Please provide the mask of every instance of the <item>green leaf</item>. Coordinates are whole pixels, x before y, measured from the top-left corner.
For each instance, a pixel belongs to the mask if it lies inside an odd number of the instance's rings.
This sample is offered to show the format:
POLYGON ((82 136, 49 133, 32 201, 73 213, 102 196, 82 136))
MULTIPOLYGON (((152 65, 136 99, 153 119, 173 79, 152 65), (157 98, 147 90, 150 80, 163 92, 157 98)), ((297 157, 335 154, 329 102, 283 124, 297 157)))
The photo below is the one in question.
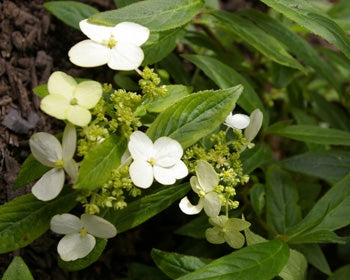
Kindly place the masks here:
POLYGON ((320 232, 325 235, 328 239, 330 235, 326 235, 325 231, 330 231, 338 229, 348 225, 350 222, 348 216, 350 209, 350 173, 330 189, 315 205, 305 218, 292 228, 289 232, 291 242, 295 239, 301 240, 305 236, 315 234, 316 232, 320 232))
POLYGON ((315 244, 311 243, 309 244, 301 244, 299 245, 297 244, 293 246, 296 250, 300 251, 306 258, 308 262, 322 272, 328 275, 332 273, 326 258, 319 244, 315 244))
POLYGON ((208 218, 205 214, 195 218, 175 231, 175 233, 181 235, 199 239, 205 239, 205 230, 211 226, 209 223, 208 218))
POLYGON ((211 11, 210 14, 216 17, 221 20, 221 22, 237 36, 239 37, 258 51, 276 63, 303 71, 305 71, 304 67, 287 52, 285 47, 277 40, 273 37, 268 34, 250 21, 240 17, 232 13, 216 10, 218 11, 211 11))
POLYGON ((270 147, 263 143, 255 146, 255 147, 251 149, 247 149, 239 155, 243 166, 243 171, 245 174, 249 174, 259 167, 264 163, 273 160, 273 153, 270 147))
POLYGON ((187 96, 171 106, 161 113, 159 115, 147 131, 148 136, 154 140, 162 136, 168 136, 179 142, 184 149, 193 144, 203 137, 207 135, 222 124, 227 116, 233 109, 237 100, 243 89, 241 85, 223 90, 211 90, 200 92, 187 96))
POLYGON ((282 166, 287 169, 291 171, 298 172, 308 175, 324 179, 332 182, 336 182, 340 180, 349 173, 350 167, 350 152, 343 150, 328 150, 326 151, 321 151, 309 152, 291 157, 283 161, 282 162, 282 166))
POLYGON ((119 88, 122 88, 128 91, 138 91, 140 88, 138 84, 128 75, 124 72, 119 72, 113 76, 113 79, 116 84, 119 88))
POLYGON ((261 215, 263 210, 265 206, 266 200, 266 194, 264 185, 259 183, 255 183, 249 191, 250 198, 252 206, 257 215, 261 215))
POLYGON ((2 278, 2 280, 24 280, 22 279, 29 280, 34 280, 34 279, 31 273, 26 264, 20 256, 15 256, 9 266, 6 270, 2 278))
POLYGON ((98 10, 86 4, 74 1, 53 1, 44 3, 44 7, 51 13, 59 19, 68 25, 79 30, 80 30, 79 26, 79 22, 99 12, 98 10))
POLYGON ((159 280, 164 280, 165 276, 164 273, 157 268, 153 266, 143 264, 141 263, 133 262, 129 264, 128 265, 128 276, 127 280, 138 280, 143 279, 148 280, 146 279, 159 280))
POLYGON ((350 133, 343 131, 335 129, 323 128, 317 126, 307 125, 292 125, 287 127, 277 128, 273 128, 271 127, 265 132, 281 136, 295 140, 314 143, 329 145, 341 145, 350 146, 350 133))
POLYGON ((117 8, 121 8, 128 5, 135 3, 138 0, 113 0, 117 8))
POLYGON ((27 158, 22 165, 18 175, 14 183, 13 188, 15 190, 21 187, 25 186, 31 182, 39 178, 46 172, 52 168, 43 165, 35 159, 33 155, 31 153, 27 158))
POLYGON ((101 255, 102 254, 107 243, 107 240, 105 239, 100 238, 96 238, 96 244, 94 248, 86 257, 78 259, 74 261, 64 261, 60 258, 58 258, 58 264, 61 269, 68 271, 76 271, 81 270, 87 267, 93 263, 98 260, 98 259, 101 255))
POLYGON ((192 92, 192 88, 190 87, 185 86, 181 85, 166 85, 167 91, 167 92, 166 96, 157 98, 149 104, 148 111, 151 112, 159 113, 163 111, 171 105, 188 95, 192 92))
POLYGON ((334 75, 333 70, 329 64, 318 55, 314 48, 311 47, 308 43, 295 33, 286 27, 280 22, 274 19, 263 13, 256 10, 244 10, 239 13, 248 17, 254 21, 257 25, 280 42, 292 53, 302 60, 324 78, 332 85, 333 85, 338 92, 341 92, 340 85, 337 81, 334 75))
POLYGON ((178 58, 178 56, 173 53, 171 53, 161 61, 159 62, 160 66, 168 72, 176 83, 179 84, 187 85, 187 86, 191 85, 189 74, 184 69, 182 61, 178 58))
POLYGON ((49 229, 50 221, 54 215, 70 211, 76 204, 76 193, 69 189, 71 188, 66 188, 57 198, 49 202, 40 201, 31 194, 24 195, 0 206, 0 253, 5 253, 24 247, 29 244, 49 229))
POLYGON ((279 275, 282 279, 287 280, 304 280, 306 275, 307 265, 307 261, 304 255, 292 249, 290 249, 290 253, 288 261, 286 265, 280 273, 279 275))
POLYGON ((128 203, 127 207, 121 210, 117 211, 111 211, 106 214, 106 219, 115 225, 119 233, 123 232, 137 226, 169 207, 172 203, 186 195, 190 188, 188 183, 184 183, 186 184, 167 186, 163 187, 155 193, 146 195, 141 198, 134 201, 128 203))
POLYGON ((190 55, 184 55, 182 56, 193 63, 198 67, 212 80, 221 88, 224 89, 231 87, 238 84, 242 84, 245 89, 236 103, 249 113, 258 108, 263 112, 264 118, 263 120, 266 125, 267 122, 265 110, 261 101, 258 95, 248 81, 241 75, 229 66, 221 62, 214 58, 208 56, 190 55))
POLYGON ((280 234, 284 234, 293 226, 301 220, 301 210, 298 204, 298 195, 296 187, 289 174, 276 165, 272 165, 267 171, 266 176, 266 208, 267 222, 271 228, 280 234))
POLYGON ((80 188, 85 189, 94 189, 100 187, 105 182, 109 179, 111 172, 118 167, 119 167, 121 158, 126 148, 127 143, 125 138, 121 136, 114 134, 100 144, 89 152, 84 158, 81 164, 79 174, 74 186, 78 189, 80 188))
POLYGON ((48 88, 47 84, 42 84, 40 85, 39 85, 34 88, 33 87, 33 92, 38 96, 42 98, 49 94, 48 89, 48 88))
POLYGON ((160 61, 173 51, 180 41, 186 34, 184 27, 180 27, 171 30, 167 30, 162 32, 159 32, 156 40, 152 42, 146 42, 146 44, 142 46, 144 52, 145 58, 142 64, 143 66, 153 64, 160 61))
POLYGON ((152 259, 159 268, 168 276, 172 279, 175 279, 182 276, 194 271, 202 267, 210 262, 211 260, 175 253, 166 252, 153 248, 151 252, 152 259))
POLYGON ((319 13, 318 11, 314 9, 308 1, 300 0, 293 0, 293 3, 289 0, 260 0, 272 8, 288 17, 302 26, 308 29, 315 34, 320 36, 336 46, 348 57, 350 58, 350 40, 344 31, 332 20, 324 14, 319 13))
POLYGON ((350 273, 350 265, 348 264, 336 270, 327 280, 348 280, 350 273))
POLYGON ((113 26, 121 22, 128 21, 137 23, 147 27, 152 31, 161 31, 173 29, 181 26, 189 22, 201 10, 204 5, 203 0, 149 0, 135 3, 117 10, 108 11, 97 14, 91 17, 89 21, 93 23, 113 26))
POLYGON ((215 260, 199 269, 196 271, 179 278, 177 280, 198 280, 202 279, 233 280, 231 279, 240 280, 256 280, 258 275, 260 280, 270 280, 280 272, 287 262, 289 255, 289 250, 286 244, 279 240, 275 240, 273 241, 256 244, 239 250, 230 254, 215 260))

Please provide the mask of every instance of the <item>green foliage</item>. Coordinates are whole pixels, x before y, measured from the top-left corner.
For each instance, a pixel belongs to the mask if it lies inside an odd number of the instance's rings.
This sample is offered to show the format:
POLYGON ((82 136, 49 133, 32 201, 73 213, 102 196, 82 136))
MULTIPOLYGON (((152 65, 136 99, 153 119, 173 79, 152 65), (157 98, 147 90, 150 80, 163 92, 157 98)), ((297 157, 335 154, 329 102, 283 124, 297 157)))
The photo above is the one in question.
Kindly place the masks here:
POLYGON ((25 279, 30 280, 34 280, 34 279, 29 269, 21 257, 17 256, 12 260, 12 261, 2 277, 2 280, 20 280, 25 279))

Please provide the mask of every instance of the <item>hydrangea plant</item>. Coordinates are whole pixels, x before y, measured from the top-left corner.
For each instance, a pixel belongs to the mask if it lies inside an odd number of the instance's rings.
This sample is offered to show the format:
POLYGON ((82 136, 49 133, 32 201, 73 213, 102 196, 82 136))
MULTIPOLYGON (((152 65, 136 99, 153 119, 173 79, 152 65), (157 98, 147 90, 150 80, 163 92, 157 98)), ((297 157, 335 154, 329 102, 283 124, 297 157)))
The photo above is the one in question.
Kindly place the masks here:
POLYGON ((97 81, 71 76, 61 71, 54 71, 46 83, 33 90, 41 98, 40 110, 61 121, 65 127, 62 135, 52 135, 46 132, 33 133, 29 141, 31 154, 23 164, 14 188, 22 187, 34 182, 32 192, 0 206, 0 253, 10 252, 29 244, 49 229, 56 234, 64 234, 57 247, 61 267, 68 270, 83 269, 94 262, 103 252, 106 240, 141 224, 173 204, 180 205, 177 214, 189 223, 180 226, 176 233, 190 238, 205 239, 207 243, 192 241, 201 248, 197 251, 186 250, 185 254, 153 250, 151 254, 156 266, 172 279, 271 279, 278 276, 284 279, 305 279, 308 261, 325 274, 332 274, 318 242, 345 243, 347 239, 337 235, 334 231, 349 225, 349 152, 346 148, 350 142, 349 108, 348 79, 350 41, 343 29, 347 23, 331 20, 338 10, 315 7, 307 1, 261 0, 276 12, 265 14, 254 9, 231 13, 220 9, 215 1, 186 0, 115 1, 116 5, 133 4, 112 11, 100 12, 85 4, 69 1, 45 2, 45 7, 58 18, 78 29, 89 38, 71 47, 67 55, 74 66, 90 68, 100 66, 102 71, 113 71, 114 81, 97 81), (302 30, 304 37, 313 32, 338 47, 339 51, 320 49, 322 56, 337 57, 337 63, 331 66, 302 38, 294 30, 302 30), (332 186, 328 192, 321 192, 322 186, 332 186), (281 151, 282 144, 288 146, 288 152, 281 151), (333 69, 338 69, 336 80, 333 69), (327 104, 329 99, 338 104, 327 104), (307 114, 313 108, 312 116, 307 114))

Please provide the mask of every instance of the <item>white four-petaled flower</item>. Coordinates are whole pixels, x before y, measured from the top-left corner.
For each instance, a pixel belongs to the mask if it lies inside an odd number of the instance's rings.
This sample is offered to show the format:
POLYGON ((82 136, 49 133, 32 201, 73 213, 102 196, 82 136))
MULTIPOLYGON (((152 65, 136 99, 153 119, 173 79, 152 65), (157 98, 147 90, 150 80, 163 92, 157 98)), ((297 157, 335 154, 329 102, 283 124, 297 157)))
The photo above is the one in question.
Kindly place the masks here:
POLYGON ((93 81, 84 81, 78 84, 74 79, 74 78, 60 71, 55 71, 50 77, 48 81, 48 88, 49 94, 42 99, 40 107, 44 112, 58 119, 62 120, 66 119, 70 122, 78 126, 86 126, 91 120, 91 114, 88 109, 93 108, 99 101, 102 95, 102 87, 100 83, 93 81))
POLYGON ((62 146, 56 137, 48 133, 42 132, 37 133, 32 136, 29 141, 30 148, 33 155, 38 161, 44 165, 52 168, 41 177, 32 188, 32 192, 34 196, 43 201, 47 201, 53 199, 59 194, 63 187, 65 178, 65 170, 70 177, 74 180, 76 179, 78 172, 77 164, 74 160, 73 157, 76 147, 76 132, 75 127, 71 124, 67 124, 63 134, 62 142, 62 146))
POLYGON ((250 117, 244 114, 235 114, 233 115, 231 111, 230 113, 226 118, 224 124, 234 129, 242 129, 246 128, 249 124, 250 122, 250 117))
POLYGON ((250 227, 250 223, 244 220, 236 218, 228 218, 227 216, 221 215, 222 216, 213 217, 209 218, 209 222, 215 227, 211 228, 208 228, 205 232, 206 237, 209 242, 215 244, 221 244, 226 242, 233 248, 237 249, 241 248, 244 244, 245 240, 244 236, 239 232, 246 229, 250 227))
POLYGON ((93 249, 96 243, 95 237, 104 238, 110 238, 115 236, 117 232, 113 224, 102 218, 94 215, 86 214, 82 214, 80 219, 72 214, 66 213, 59 215, 55 215, 51 220, 50 226, 52 231, 61 234, 65 234, 58 244, 57 250, 62 260, 67 261, 72 261, 87 256, 93 249))
POLYGON ((196 170, 196 176, 191 177, 190 182, 193 191, 200 197, 197 205, 192 205, 187 196, 182 199, 179 204, 180 209, 186 214, 192 215, 197 214, 204 208, 205 213, 210 217, 218 216, 221 208, 221 204, 220 199, 218 195, 214 189, 218 185, 219 181, 217 174, 212 166, 207 162, 199 159, 196 170))
POLYGON ((183 153, 183 149, 179 143, 169 137, 159 137, 153 144, 149 137, 144 133, 140 131, 136 131, 131 134, 128 146, 129 151, 133 160, 130 166, 129 171, 131 179, 135 185, 141 188, 147 188, 151 186, 154 178, 155 180, 164 185, 170 185, 175 183, 176 179, 184 178, 188 174, 188 170, 186 166, 181 160, 183 153))
POLYGON ((148 28, 132 22, 122 22, 113 27, 89 23, 87 20, 81 20, 79 24, 81 30, 89 39, 81 41, 71 48, 68 54, 71 62, 79 66, 86 67, 94 67, 106 64, 112 69, 117 70, 133 70, 138 68, 141 64, 144 58, 144 54, 140 46, 147 41, 150 33, 148 28))

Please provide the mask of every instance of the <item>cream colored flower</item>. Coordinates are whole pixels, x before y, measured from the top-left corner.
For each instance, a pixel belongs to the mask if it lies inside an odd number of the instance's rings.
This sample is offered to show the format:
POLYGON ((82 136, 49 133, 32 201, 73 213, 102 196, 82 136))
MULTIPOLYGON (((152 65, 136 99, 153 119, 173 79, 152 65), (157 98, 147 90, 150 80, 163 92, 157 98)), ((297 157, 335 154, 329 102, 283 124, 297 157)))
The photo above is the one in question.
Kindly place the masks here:
POLYGON ((113 27, 88 23, 87 19, 79 22, 79 25, 81 30, 89 39, 80 42, 71 48, 68 54, 72 63, 82 67, 94 67, 106 64, 112 69, 117 70, 133 70, 138 68, 141 64, 144 58, 144 54, 140 46, 147 41, 150 33, 148 28, 132 22, 122 22, 113 27))
POLYGON ((99 82, 91 81, 84 81, 78 84, 74 79, 74 78, 60 71, 55 71, 50 77, 48 83, 48 88, 49 94, 42 99, 40 107, 44 112, 58 119, 64 120, 66 119, 70 122, 78 126, 87 126, 91 120, 91 114, 89 110, 97 104, 102 95, 102 87, 99 82))

